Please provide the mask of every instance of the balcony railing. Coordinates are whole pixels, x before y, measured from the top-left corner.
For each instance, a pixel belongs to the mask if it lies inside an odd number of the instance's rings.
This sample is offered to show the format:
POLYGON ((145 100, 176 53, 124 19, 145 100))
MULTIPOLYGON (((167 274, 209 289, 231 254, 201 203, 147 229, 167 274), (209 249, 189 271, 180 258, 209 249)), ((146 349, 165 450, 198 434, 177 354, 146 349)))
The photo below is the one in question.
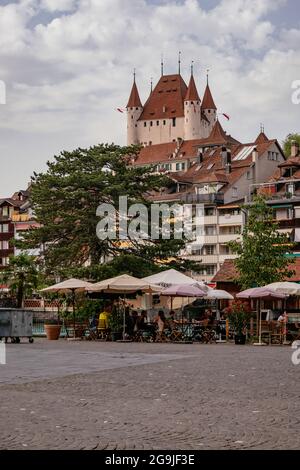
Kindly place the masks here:
POLYGON ((224 194, 222 193, 214 193, 200 194, 186 193, 182 195, 182 201, 185 203, 189 204, 204 203, 208 203, 223 204, 224 202, 224 194))

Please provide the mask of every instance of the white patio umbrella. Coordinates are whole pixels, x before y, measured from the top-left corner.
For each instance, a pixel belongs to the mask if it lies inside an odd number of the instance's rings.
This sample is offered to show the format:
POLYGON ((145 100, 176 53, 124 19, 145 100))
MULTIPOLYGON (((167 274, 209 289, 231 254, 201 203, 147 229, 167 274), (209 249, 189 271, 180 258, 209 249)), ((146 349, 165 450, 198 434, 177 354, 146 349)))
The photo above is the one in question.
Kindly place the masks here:
MULTIPOLYGON (((135 292, 140 291, 147 293, 157 292, 161 292, 161 288, 141 279, 125 274, 122 275, 118 276, 104 280, 89 287, 86 289, 90 292, 116 293, 120 294, 124 294, 124 300, 126 294, 135 292)), ((126 324, 125 311, 124 307, 123 318, 123 341, 125 338, 125 328, 126 324)))
POLYGON ((143 281, 151 283, 151 284, 160 285, 164 287, 168 287, 174 285, 193 285, 198 281, 174 269, 169 269, 150 276, 148 276, 142 279, 143 281))
MULTIPOLYGON (((287 296, 293 295, 296 296, 300 296, 300 284, 298 284, 294 282, 275 282, 275 283, 268 284, 268 285, 264 287, 270 288, 276 292, 279 293, 284 294, 287 296)), ((283 343, 286 344, 287 327, 288 317, 285 311, 284 321, 285 325, 284 330, 284 339, 283 343)), ((286 300, 285 303, 285 307, 283 308, 286 308, 286 300)))
POLYGON ((84 292, 94 284, 78 279, 73 278, 68 280, 58 283, 48 287, 41 290, 42 293, 51 293, 55 292, 68 293, 72 293, 72 299, 73 317, 74 335, 75 337, 75 296, 77 292, 84 292))
POLYGON ((218 289, 213 289, 209 288, 205 297, 205 299, 227 300, 233 300, 234 298, 231 294, 224 290, 218 289))
POLYGON ((278 293, 289 295, 291 295, 300 296, 300 284, 298 284, 294 282, 274 282, 263 287, 271 289, 274 291, 278 293))

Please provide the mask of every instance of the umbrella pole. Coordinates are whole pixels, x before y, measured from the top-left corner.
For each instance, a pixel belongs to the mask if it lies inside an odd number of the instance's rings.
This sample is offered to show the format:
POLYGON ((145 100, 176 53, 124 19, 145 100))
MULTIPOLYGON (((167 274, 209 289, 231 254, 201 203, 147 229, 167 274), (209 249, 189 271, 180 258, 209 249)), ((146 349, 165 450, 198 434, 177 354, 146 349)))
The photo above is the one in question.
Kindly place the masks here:
POLYGON ((262 341, 262 323, 261 306, 261 301, 259 298, 259 342, 261 345, 262 341))
POLYGON ((125 340, 126 322, 126 311, 125 304, 126 296, 124 293, 124 297, 123 302, 124 300, 123 307, 123 340, 125 340))
POLYGON ((72 302, 73 318, 73 336, 75 339, 75 327, 76 323, 75 318, 75 289, 72 289, 72 302))

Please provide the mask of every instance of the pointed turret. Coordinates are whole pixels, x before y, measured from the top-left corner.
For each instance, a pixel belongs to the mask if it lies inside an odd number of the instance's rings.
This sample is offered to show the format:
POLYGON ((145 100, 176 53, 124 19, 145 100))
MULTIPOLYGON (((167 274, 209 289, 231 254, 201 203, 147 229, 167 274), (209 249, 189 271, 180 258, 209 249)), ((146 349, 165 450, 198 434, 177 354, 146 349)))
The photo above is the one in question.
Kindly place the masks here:
POLYGON ((143 108, 138 91, 135 79, 135 71, 134 73, 134 79, 130 95, 127 106, 126 105, 127 111, 127 144, 130 145, 137 144, 139 143, 138 120, 142 114, 143 108))
POLYGON ((217 110, 217 108, 214 102, 210 89, 208 82, 207 84, 202 103, 202 109, 206 109, 217 110))
POLYGON ((202 121, 205 127, 205 129, 207 133, 204 137, 208 137, 212 130, 214 125, 215 125, 217 118, 217 108, 213 99, 211 91, 209 86, 208 79, 208 74, 207 77, 207 83, 201 106, 203 115, 206 117, 203 119, 208 121, 208 125, 207 123, 202 121))
POLYGON ((255 141, 256 144, 261 144, 269 142, 269 140, 267 136, 266 135, 262 129, 261 131, 257 137, 255 141))
POLYGON ((201 138, 201 102, 198 93, 193 75, 193 68, 192 70, 188 88, 187 89, 184 100, 184 117, 185 115, 184 124, 184 140, 192 140, 201 138))
POLYGON ((142 105, 137 87, 135 80, 134 78, 134 80, 131 91, 127 106, 125 107, 129 108, 138 107, 142 107, 142 105))
POLYGON ((191 75, 190 81, 188 87, 186 95, 184 99, 184 101, 200 101, 200 100, 196 86, 193 75, 191 75))

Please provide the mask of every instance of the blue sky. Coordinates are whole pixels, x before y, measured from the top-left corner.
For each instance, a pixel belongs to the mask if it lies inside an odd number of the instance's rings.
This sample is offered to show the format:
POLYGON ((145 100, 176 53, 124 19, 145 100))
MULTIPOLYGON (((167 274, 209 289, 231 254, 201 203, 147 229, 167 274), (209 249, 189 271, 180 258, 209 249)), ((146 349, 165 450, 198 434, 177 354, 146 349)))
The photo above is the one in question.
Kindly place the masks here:
POLYGON ((7 90, 7 104, 0 106, 0 197, 7 196, 20 188, 24 188, 33 172, 45 169, 47 161, 61 150, 87 146, 105 141, 126 144, 126 118, 115 110, 125 106, 131 86, 133 68, 137 68, 137 81, 142 101, 148 97, 151 76, 156 81, 159 77, 161 52, 164 56, 166 73, 174 73, 177 69, 178 50, 182 51, 182 72, 184 79, 188 81, 191 59, 195 62, 195 78, 201 97, 205 84, 205 71, 209 67, 211 89, 220 112, 225 112, 231 116, 231 121, 221 122, 226 130, 241 141, 254 140, 262 121, 269 137, 283 139, 289 132, 300 131, 300 105, 294 105, 291 100, 293 80, 300 80, 300 2, 296 0, 91 0, 30 0, 10 1, 0 0, 0 80, 5 82, 7 90))

